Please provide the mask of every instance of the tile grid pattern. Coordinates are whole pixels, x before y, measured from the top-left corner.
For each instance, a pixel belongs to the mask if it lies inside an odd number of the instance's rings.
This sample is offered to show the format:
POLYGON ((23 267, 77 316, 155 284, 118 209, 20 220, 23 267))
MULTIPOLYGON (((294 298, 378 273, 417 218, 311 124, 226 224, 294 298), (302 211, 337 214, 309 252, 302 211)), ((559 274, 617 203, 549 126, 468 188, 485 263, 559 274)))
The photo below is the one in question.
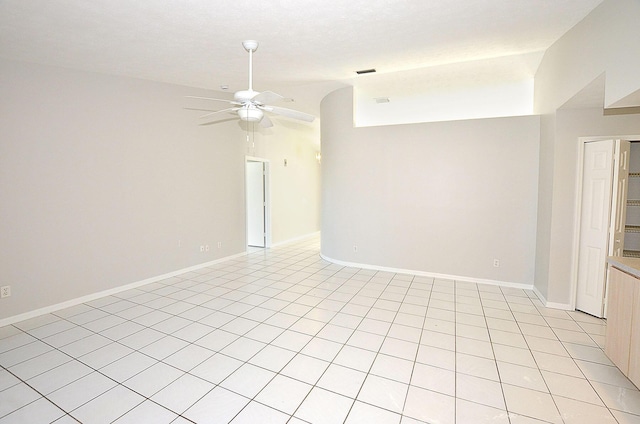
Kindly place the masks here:
POLYGON ((29 422, 138 423, 384 423, 517 424, 552 423, 640 423, 640 393, 603 354, 605 322, 584 314, 544 308, 532 291, 337 266, 319 258, 317 238, 273 249, 256 251, 230 261, 8 326, 0 328, 0 424, 29 422))

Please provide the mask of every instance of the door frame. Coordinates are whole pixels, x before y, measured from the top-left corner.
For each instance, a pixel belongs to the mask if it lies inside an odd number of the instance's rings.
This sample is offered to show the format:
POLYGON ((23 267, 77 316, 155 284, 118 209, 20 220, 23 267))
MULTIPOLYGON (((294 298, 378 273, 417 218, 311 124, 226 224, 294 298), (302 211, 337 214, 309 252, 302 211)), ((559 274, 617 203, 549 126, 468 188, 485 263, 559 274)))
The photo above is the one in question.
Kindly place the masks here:
MULTIPOLYGON (((574 223, 574 231, 572 255, 572 263, 570 279, 571 283, 570 310, 576 310, 578 278, 580 231, 581 226, 582 204, 583 177, 584 169, 584 154, 585 144, 589 142, 622 139, 632 141, 640 140, 640 135, 615 135, 611 136, 600 136, 578 137, 578 165, 576 175, 576 189, 574 203, 575 216, 574 223)), ((608 292, 608 283, 605 287, 605 300, 608 292)), ((613 225, 611 215, 609 221, 609 229, 613 225)), ((606 318, 606 305, 604 311, 604 318, 606 318)), ((615 209, 612 204, 611 210, 615 209)), ((614 158, 615 156, 615 145, 614 147, 614 158)))
POLYGON ((264 165, 264 190, 265 212, 265 248, 269 248, 272 244, 271 223, 271 189, 270 166, 270 161, 267 159, 250 156, 245 156, 244 167, 244 201, 245 223, 245 247, 248 248, 248 228, 247 197, 248 188, 246 174, 246 166, 248 162, 262 162, 264 165))

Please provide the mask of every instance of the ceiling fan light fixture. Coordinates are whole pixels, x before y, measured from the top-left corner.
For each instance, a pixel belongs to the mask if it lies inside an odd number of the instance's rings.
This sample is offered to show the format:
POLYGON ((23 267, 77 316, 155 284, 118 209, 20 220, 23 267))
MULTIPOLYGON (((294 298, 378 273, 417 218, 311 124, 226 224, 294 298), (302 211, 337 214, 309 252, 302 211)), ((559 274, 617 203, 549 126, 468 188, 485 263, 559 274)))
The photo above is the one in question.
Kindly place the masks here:
MULTIPOLYGON (((265 111, 270 113, 308 122, 313 122, 315 116, 302 112, 282 107, 272 106, 272 103, 280 101, 293 101, 271 91, 258 92, 253 90, 253 69, 252 60, 253 54, 258 47, 258 42, 254 40, 247 40, 242 43, 244 48, 249 54, 249 81, 248 89, 234 92, 234 100, 191 96, 186 96, 192 98, 229 103, 233 106, 222 110, 213 111, 200 117, 210 119, 215 115, 228 112, 236 112, 240 120, 247 122, 259 122, 261 127, 266 128, 274 126, 268 115, 265 115, 265 111)), ((228 89, 228 85, 224 84, 219 87, 223 90, 228 89)))
POLYGON ((238 114, 241 120, 249 122, 256 122, 260 121, 263 117, 263 111, 259 109, 250 107, 248 108, 242 108, 238 110, 238 114))

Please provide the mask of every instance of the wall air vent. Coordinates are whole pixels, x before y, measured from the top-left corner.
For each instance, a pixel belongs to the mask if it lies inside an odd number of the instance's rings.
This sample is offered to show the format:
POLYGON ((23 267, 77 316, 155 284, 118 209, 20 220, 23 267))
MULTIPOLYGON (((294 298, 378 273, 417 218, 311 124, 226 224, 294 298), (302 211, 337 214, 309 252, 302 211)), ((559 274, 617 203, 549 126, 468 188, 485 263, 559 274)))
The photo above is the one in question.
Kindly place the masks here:
POLYGON ((371 73, 375 73, 377 71, 373 68, 371 69, 360 70, 356 71, 356 74, 360 75, 365 74, 371 73))
POLYGON ((382 103, 389 103, 390 101, 391 100, 387 97, 377 97, 379 98, 374 98, 375 102, 379 104, 382 103))

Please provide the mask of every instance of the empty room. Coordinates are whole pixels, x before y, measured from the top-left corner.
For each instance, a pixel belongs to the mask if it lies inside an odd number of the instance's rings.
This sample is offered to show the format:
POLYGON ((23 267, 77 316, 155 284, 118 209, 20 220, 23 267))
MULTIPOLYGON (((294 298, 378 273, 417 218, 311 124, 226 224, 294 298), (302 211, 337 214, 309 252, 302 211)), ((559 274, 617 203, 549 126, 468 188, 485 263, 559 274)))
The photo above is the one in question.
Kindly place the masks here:
POLYGON ((1 0, 0 5, 0 423, 463 424, 640 424, 640 41, 638 0, 291 1, 1 0))

